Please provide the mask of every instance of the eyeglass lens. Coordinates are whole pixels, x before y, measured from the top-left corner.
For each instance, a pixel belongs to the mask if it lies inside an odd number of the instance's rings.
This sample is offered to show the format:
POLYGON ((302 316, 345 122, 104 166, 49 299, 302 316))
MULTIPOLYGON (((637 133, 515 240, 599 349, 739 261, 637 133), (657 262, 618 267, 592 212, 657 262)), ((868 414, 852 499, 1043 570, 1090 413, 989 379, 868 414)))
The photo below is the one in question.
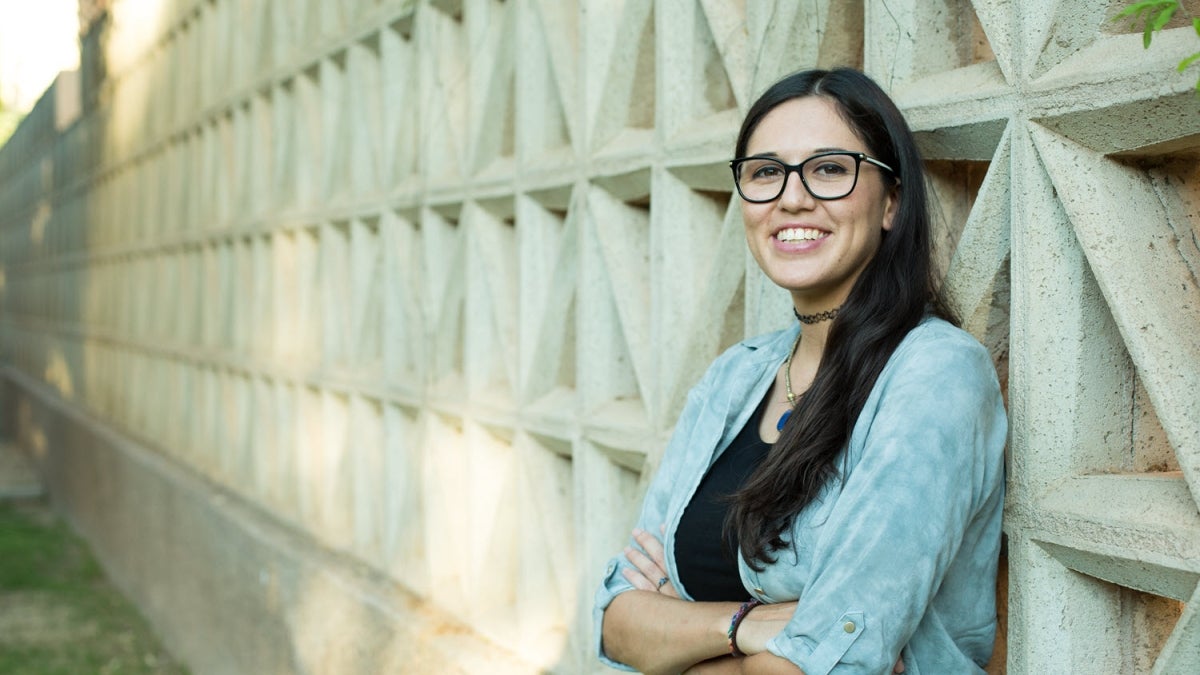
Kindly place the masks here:
MULTIPOLYGON (((850 154, 831 154, 812 157, 802 163, 799 168, 807 189, 815 198, 832 199, 843 197, 853 190, 857 178, 858 156, 850 154)), ((788 171, 787 165, 778 160, 767 158, 749 158, 741 162, 738 174, 738 188, 744 198, 753 201, 772 201, 783 193, 788 171)))

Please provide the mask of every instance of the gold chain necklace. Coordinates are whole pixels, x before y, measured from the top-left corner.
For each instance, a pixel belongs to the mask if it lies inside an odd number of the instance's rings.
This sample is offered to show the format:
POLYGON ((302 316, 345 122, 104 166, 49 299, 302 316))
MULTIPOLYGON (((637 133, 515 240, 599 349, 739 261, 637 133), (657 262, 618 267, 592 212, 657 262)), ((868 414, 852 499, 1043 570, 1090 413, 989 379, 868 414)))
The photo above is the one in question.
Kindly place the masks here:
POLYGON ((793 410, 797 396, 792 390, 790 374, 791 364, 793 357, 799 346, 802 336, 802 330, 798 335, 785 361, 785 389, 789 407, 781 416, 777 423, 777 430, 782 431, 793 410))
MULTIPOLYGON (((786 395, 790 408, 783 413, 777 423, 777 430, 781 431, 789 418, 795 405, 797 395, 793 393, 791 385, 790 370, 792 359, 799 346, 802 335, 802 330, 798 335, 785 361, 785 379, 786 395)), ((793 313, 801 323, 810 325, 830 320, 836 319, 841 308, 840 307, 813 314, 802 315, 793 306, 793 313)))

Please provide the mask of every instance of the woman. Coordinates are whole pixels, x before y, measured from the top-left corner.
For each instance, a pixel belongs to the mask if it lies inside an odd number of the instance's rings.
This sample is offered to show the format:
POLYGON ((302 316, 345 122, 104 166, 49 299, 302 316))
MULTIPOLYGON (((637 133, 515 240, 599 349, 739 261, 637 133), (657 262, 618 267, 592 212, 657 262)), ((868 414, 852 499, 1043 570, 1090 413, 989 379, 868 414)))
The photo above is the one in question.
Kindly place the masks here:
POLYGON ((595 617, 602 661, 647 672, 778 673, 980 673, 991 654, 995 630, 994 585, 999 551, 1006 419, 992 363, 984 347, 953 324, 931 277, 930 227, 922 164, 911 133, 896 107, 875 83, 854 69, 797 72, 770 87, 750 109, 739 134, 732 166, 750 250, 767 277, 790 293, 800 326, 736 344, 718 359, 691 393, 644 503, 633 541, 612 563, 596 598, 595 617))

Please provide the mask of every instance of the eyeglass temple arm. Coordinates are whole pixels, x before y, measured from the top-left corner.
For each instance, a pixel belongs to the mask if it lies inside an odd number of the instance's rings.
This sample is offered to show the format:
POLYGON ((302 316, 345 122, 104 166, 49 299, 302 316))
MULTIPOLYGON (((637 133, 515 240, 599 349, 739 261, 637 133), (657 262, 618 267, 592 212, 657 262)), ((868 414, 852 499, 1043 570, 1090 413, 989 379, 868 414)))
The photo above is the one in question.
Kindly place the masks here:
POLYGON ((898 185, 903 184, 897 172, 887 164, 866 155, 862 153, 861 160, 886 170, 892 175, 898 185))

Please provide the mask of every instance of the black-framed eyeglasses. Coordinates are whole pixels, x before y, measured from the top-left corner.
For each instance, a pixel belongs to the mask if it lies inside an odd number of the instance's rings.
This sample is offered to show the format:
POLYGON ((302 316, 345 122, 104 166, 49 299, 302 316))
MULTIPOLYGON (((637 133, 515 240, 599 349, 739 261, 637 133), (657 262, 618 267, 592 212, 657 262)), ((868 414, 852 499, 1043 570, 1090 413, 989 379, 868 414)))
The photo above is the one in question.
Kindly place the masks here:
POLYGON ((821 200, 834 200, 844 198, 853 191, 857 183, 860 165, 864 162, 875 165, 896 177, 896 172, 887 164, 858 152, 834 151, 816 154, 795 165, 789 165, 777 159, 768 157, 746 157, 734 159, 730 163, 736 187, 743 200, 753 203, 764 203, 776 200, 783 194, 789 173, 797 172, 806 190, 815 198, 821 200))

